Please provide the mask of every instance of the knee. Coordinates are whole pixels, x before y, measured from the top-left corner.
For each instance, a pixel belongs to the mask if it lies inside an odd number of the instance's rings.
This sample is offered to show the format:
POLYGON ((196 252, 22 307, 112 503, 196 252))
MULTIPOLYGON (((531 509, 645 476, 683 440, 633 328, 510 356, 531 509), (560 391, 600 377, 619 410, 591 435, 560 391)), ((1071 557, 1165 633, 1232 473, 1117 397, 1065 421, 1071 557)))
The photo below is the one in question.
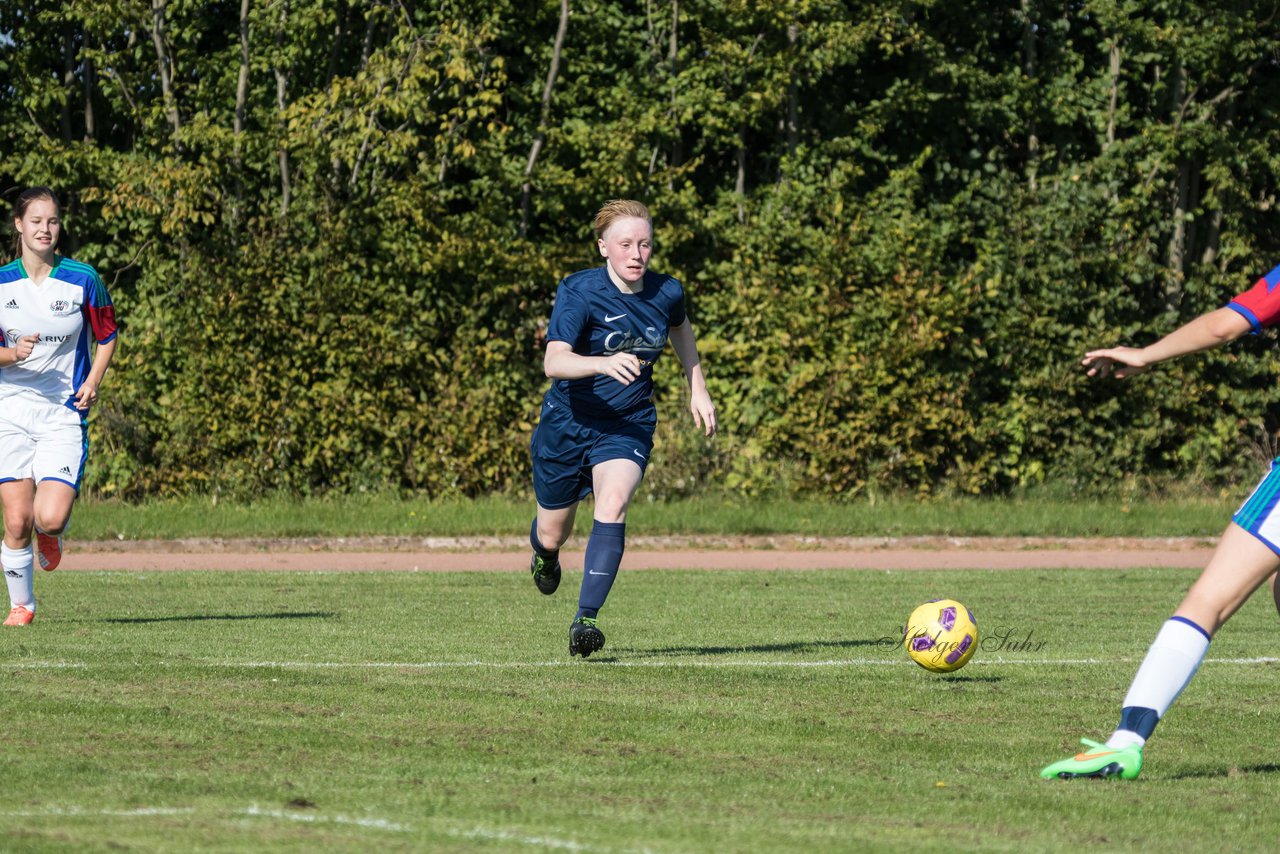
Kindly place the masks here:
POLYGON ((65 528, 68 520, 67 515, 45 512, 35 512, 33 521, 36 527, 45 533, 53 535, 61 535, 65 528))
POLYGON ((6 507, 4 513, 4 532, 6 541, 13 543, 19 543, 23 544, 30 539, 32 527, 34 523, 34 515, 30 508, 21 508, 11 509, 6 507))
POLYGON ((598 521, 609 523, 621 523, 625 521, 629 502, 629 495, 605 492, 597 496, 595 507, 594 518, 598 521))
POLYGON ((569 538, 571 525, 554 522, 544 522, 539 520, 537 527, 537 538, 543 548, 551 550, 558 550, 569 538))

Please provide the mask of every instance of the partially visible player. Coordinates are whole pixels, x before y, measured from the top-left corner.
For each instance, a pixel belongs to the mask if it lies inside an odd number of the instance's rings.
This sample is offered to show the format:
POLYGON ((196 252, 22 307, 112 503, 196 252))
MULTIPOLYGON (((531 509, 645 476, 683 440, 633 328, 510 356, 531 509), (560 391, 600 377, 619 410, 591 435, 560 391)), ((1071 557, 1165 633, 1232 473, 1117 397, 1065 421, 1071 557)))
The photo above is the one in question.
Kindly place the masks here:
MULTIPOLYGON (((1255 490, 1234 515, 1209 562, 1170 619, 1164 623, 1148 651, 1123 701, 1119 724, 1104 744, 1082 738, 1085 751, 1050 765, 1041 771, 1042 778, 1107 777, 1136 778, 1142 768, 1143 746, 1178 695, 1188 685, 1207 651, 1211 638, 1261 584, 1280 568, 1280 460, 1276 460, 1255 490)), ((1158 362, 1220 346, 1280 321, 1280 273, 1279 266, 1222 308, 1202 315, 1145 348, 1117 347, 1087 352, 1082 361, 1090 376, 1123 378, 1142 373, 1158 362)))
POLYGON ((652 247, 652 219, 646 206, 634 200, 611 200, 600 209, 592 222, 604 265, 568 275, 559 285, 547 333, 544 372, 553 382, 543 401, 540 420, 530 443, 538 511, 529 537, 534 551, 530 567, 537 589, 550 596, 560 583, 559 550, 571 533, 579 501, 594 492, 594 523, 586 548, 578 609, 569 634, 569 654, 586 657, 604 646, 605 638, 596 621, 616 576, 624 550, 626 510, 648 466, 656 423, 652 378, 653 364, 670 340, 687 377, 693 422, 709 436, 716 431, 715 410, 707 391, 693 331, 686 314, 683 289, 679 280, 648 270, 652 247))
POLYGON ((98 398, 98 390, 116 348, 116 323, 112 301, 94 268, 56 254, 62 233, 60 204, 50 188, 33 186, 19 195, 12 211, 15 260, 0 268, 0 501, 3 505, 4 535, 0 558, 12 603, 5 627, 31 624, 35 613, 32 533, 35 528, 37 557, 44 570, 55 570, 61 558, 62 537, 78 492, 88 449, 87 414, 98 398), (91 358, 90 338, 98 344, 91 358))

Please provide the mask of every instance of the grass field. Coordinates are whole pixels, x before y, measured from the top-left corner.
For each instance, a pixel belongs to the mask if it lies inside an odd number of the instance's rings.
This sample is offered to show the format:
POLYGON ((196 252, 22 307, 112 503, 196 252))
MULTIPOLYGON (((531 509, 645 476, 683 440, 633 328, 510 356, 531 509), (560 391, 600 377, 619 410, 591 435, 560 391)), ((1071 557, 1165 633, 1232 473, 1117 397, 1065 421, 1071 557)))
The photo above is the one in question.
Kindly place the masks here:
MULTIPOLYGON (((911 496, 845 503, 787 500, 748 500, 720 497, 649 503, 642 494, 627 514, 632 535, 782 535, 895 537, 929 535, 956 536, 1160 537, 1217 536, 1249 488, 1219 494, 1187 489, 1172 497, 1148 498, 1102 497, 1047 490, 1022 497, 919 500, 911 496)), ((141 540, 192 537, 424 536, 525 535, 534 511, 533 501, 499 497, 468 501, 436 501, 373 494, 332 499, 266 499, 244 504, 196 498, 131 504, 111 501, 81 501, 72 522, 73 538, 141 540)), ((578 534, 589 533, 591 518, 589 503, 578 513, 578 534)))
POLYGON ((1106 736, 1144 649, 1195 573, 1154 569, 1141 571, 923 572, 634 572, 621 576, 602 618, 609 645, 588 661, 568 660, 565 637, 579 579, 569 574, 556 597, 540 597, 522 573, 441 574, 59 573, 37 579, 41 610, 31 628, 0 632, 1 711, 10 728, 0 847, 19 851, 820 851, 1144 849, 1269 850, 1280 832, 1280 819, 1267 818, 1280 791, 1280 751, 1269 730, 1280 649, 1270 597, 1255 597, 1215 641, 1198 676, 1157 732, 1140 781, 1040 781, 1038 768, 1075 750, 1078 736, 1106 736), (972 664, 950 677, 923 672, 890 641, 915 604, 940 595, 959 598, 975 612, 985 637, 972 664))

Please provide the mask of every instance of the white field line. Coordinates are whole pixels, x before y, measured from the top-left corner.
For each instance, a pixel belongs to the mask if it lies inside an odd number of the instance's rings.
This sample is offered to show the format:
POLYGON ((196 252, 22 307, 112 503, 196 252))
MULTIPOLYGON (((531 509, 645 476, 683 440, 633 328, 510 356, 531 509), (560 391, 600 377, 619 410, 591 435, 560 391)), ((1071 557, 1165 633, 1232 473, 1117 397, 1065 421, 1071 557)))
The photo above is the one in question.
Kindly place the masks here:
MULTIPOLYGON (((911 663, 907 658, 859 658, 792 661, 749 659, 725 661, 705 661, 655 658, 630 661, 604 660, 577 662, 570 660, 555 660, 535 662, 498 662, 475 660, 456 661, 344 662, 283 660, 279 661, 224 661, 146 662, 147 667, 192 667, 246 669, 419 669, 527 669, 588 666, 630 668, 712 669, 739 668, 817 668, 889 666, 906 668, 911 663)), ((975 659, 967 667, 1002 666, 1088 666, 1136 663, 1142 659, 1130 657, 1108 658, 1012 658, 997 658, 975 659)), ((89 669, 90 665, 78 662, 13 661, 0 663, 0 670, 22 670, 89 669)), ((1280 663, 1280 657, 1240 657, 1236 658, 1205 658, 1204 664, 1252 665, 1280 663)))
MULTIPOLYGON (((145 807, 132 809, 87 809, 75 806, 66 806, 41 809, 0 812, 0 818, 17 818, 66 817, 70 818, 119 817, 165 817, 197 814, 194 808, 145 807)), ((412 829, 407 825, 376 818, 355 818, 342 815, 330 815, 303 813, 261 808, 255 804, 250 807, 234 811, 233 815, 271 818, 310 823, 327 823, 358 826, 373 829, 404 832, 412 829)))
POLYGON ((536 847, 573 851, 596 851, 609 850, 593 843, 589 844, 539 835, 528 835, 507 831, 477 827, 468 831, 448 831, 449 836, 467 839, 514 843, 536 847))
POLYGON ((138 817, 192 815, 196 812, 193 808, 180 808, 148 807, 116 810, 106 809, 88 809, 73 806, 69 807, 51 807, 43 809, 0 812, 0 818, 78 817, 138 817))
POLYGON ((356 818, 340 815, 331 816, 271 809, 262 809, 255 804, 248 808, 237 811, 237 815, 272 818, 308 823, 328 823, 349 825, 382 830, 405 832, 411 830, 411 826, 376 818, 356 818))
MULTIPOLYGON (((193 816, 197 812, 194 808, 170 807, 143 807, 131 809, 90 809, 74 806, 64 806, 32 810, 0 811, 0 818, 57 818, 156 817, 193 816)), ((233 811, 233 815, 316 824, 336 824, 396 832, 412 832, 411 825, 378 818, 358 818, 342 815, 325 815, 263 808, 254 804, 246 808, 233 811)), ((535 847, 572 851, 608 851, 595 843, 585 843, 544 835, 536 835, 478 826, 468 830, 444 830, 447 835, 456 838, 513 843, 535 847)), ((647 849, 626 849, 626 851, 641 854, 647 849)))

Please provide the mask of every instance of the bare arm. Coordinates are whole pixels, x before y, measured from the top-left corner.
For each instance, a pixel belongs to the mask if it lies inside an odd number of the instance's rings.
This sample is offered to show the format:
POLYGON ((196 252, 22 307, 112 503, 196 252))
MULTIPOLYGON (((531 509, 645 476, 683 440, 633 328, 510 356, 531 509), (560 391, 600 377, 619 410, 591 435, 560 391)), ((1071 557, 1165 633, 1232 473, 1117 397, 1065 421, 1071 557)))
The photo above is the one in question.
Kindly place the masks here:
POLYGON ((669 339, 684 370, 690 389, 690 409, 696 425, 704 429, 705 435, 713 435, 717 429, 715 409, 707 390, 694 335, 691 323, 687 320, 682 325, 669 329, 669 339))
POLYGON ((75 405, 78 410, 87 410, 98 400, 98 388, 111 362, 119 340, 118 336, 105 344, 98 345, 90 371, 84 382, 76 392, 75 397, 75 405))
POLYGON ((638 359, 634 354, 622 352, 607 356, 585 356, 574 353, 570 344, 563 341, 548 341, 544 357, 544 371, 547 377, 553 379, 578 379, 604 374, 612 377, 626 386, 640 375, 641 367, 638 359))
POLYGON ((1192 353, 1214 348, 1239 338, 1251 330, 1250 322, 1239 313, 1229 308, 1221 308, 1198 317, 1144 348, 1118 347, 1101 349, 1087 352, 1081 362, 1088 369, 1087 374, 1123 378, 1144 372, 1156 363, 1192 353))

